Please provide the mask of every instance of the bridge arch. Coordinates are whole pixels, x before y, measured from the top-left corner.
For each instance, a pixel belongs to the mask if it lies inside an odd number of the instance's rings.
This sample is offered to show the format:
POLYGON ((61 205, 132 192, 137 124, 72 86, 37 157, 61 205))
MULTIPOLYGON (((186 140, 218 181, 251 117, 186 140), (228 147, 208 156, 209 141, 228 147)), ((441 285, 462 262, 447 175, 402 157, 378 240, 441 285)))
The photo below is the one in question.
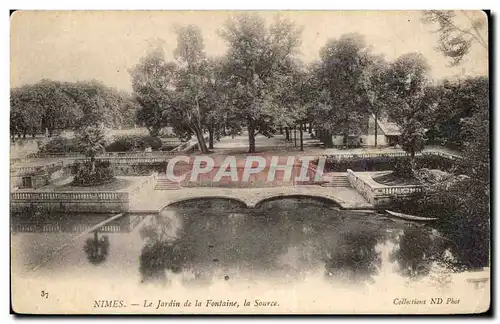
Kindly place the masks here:
POLYGON ((228 196, 219 196, 213 195, 215 196, 208 196, 188 197, 184 197, 167 201, 165 205, 159 210, 160 212, 167 208, 172 207, 173 207, 178 204, 190 201, 205 200, 226 200, 230 201, 235 202, 241 206, 242 207, 248 208, 248 203, 240 198, 228 196))
POLYGON ((267 196, 269 197, 262 198, 257 201, 248 207, 257 208, 261 207, 263 203, 284 199, 291 198, 305 198, 317 201, 325 202, 335 207, 341 207, 338 201, 334 198, 320 195, 312 194, 289 193, 291 194, 278 194, 267 196))

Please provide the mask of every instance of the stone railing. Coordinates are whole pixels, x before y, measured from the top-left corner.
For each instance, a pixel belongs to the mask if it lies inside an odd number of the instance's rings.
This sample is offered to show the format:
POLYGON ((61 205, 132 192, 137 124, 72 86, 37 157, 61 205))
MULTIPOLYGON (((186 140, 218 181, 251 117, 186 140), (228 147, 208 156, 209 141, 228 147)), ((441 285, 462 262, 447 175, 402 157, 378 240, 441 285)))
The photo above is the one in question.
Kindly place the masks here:
POLYGON ((342 159, 355 158, 364 158, 385 157, 395 157, 408 156, 410 155, 405 152, 363 152, 359 153, 339 153, 331 154, 327 155, 327 157, 332 158, 342 159))
POLYGON ((61 161, 57 161, 59 162, 48 163, 41 165, 35 166, 17 166, 15 165, 11 166, 11 173, 15 174, 16 176, 20 176, 32 173, 41 171, 46 170, 50 168, 59 167, 57 166, 63 167, 63 162, 61 161))
MULTIPOLYGON (((335 153, 326 155, 326 157, 331 158, 341 159, 354 158, 365 158, 388 157, 408 157, 411 155, 403 151, 397 152, 371 152, 349 153, 335 153)), ((427 150, 429 151, 424 151, 420 153, 415 154, 415 156, 432 155, 438 156, 450 159, 462 159, 462 157, 458 155, 449 153, 432 150, 427 150)))
POLYGON ((408 185, 406 186, 394 186, 379 188, 380 187, 373 188, 374 194, 377 196, 387 196, 404 195, 408 195, 416 192, 420 192, 422 191, 422 187, 418 185, 408 185))
MULTIPOLYGON (((100 156, 95 159, 101 161, 106 161, 112 164, 130 164, 151 163, 158 163, 165 162, 168 160, 167 156, 134 156, 112 157, 107 157, 100 156)), ((73 162, 77 162, 82 163, 88 160, 85 158, 78 158, 73 160, 73 162)))
MULTIPOLYGON (((160 156, 158 157, 174 155, 177 152, 171 151, 156 151, 146 152, 142 151, 138 152, 124 151, 122 152, 107 152, 97 155, 96 158, 119 157, 141 157, 160 156)), ((75 152, 53 153, 43 153, 40 152, 27 155, 27 158, 75 158, 86 159, 85 155, 80 152, 75 152)))
POLYGON ((365 181, 365 180, 358 176, 352 170, 348 169, 347 172, 347 177, 351 186, 357 190, 366 200, 372 204, 377 205, 384 202, 390 201, 391 198, 395 196, 405 196, 416 192, 420 192, 423 190, 421 186, 415 185, 393 186, 387 186, 371 184, 365 181))
POLYGON ((11 203, 11 210, 17 210, 29 207, 38 207, 43 209, 47 209, 60 211, 83 212, 114 212, 127 211, 129 203, 129 192, 123 192, 74 191, 60 192, 24 191, 16 191, 10 193, 11 203))

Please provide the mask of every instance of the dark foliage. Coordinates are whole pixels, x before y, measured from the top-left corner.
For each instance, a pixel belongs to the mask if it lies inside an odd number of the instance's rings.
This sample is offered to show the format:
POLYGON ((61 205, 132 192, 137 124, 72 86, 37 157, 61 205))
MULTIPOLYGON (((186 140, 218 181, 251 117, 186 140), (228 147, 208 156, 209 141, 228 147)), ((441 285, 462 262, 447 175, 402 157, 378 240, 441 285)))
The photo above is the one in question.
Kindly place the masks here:
MULTIPOLYGON (((399 157, 379 156, 381 157, 368 158, 358 157, 341 159, 331 158, 327 158, 325 166, 325 172, 345 172, 348 168, 355 172, 370 171, 382 171, 393 170, 397 173, 406 174, 410 165, 410 159, 407 157, 399 157)), ((466 171, 459 161, 455 161, 444 157, 429 155, 416 156, 416 161, 417 169, 421 168, 436 169, 456 173, 463 173, 466 171)))
POLYGON ((180 273, 185 265, 187 260, 184 255, 183 250, 179 244, 162 241, 158 241, 150 245, 145 245, 142 250, 140 257, 140 271, 143 281, 144 282, 154 280, 165 280, 166 278, 165 270, 170 270, 174 273, 180 273))
POLYGON ((106 152, 113 152, 136 151, 143 151, 145 148, 150 147, 154 150, 158 150, 162 147, 162 143, 160 139, 152 136, 147 136, 132 135, 128 136, 122 136, 117 138, 110 144, 106 148, 106 152))
POLYGON ((424 192, 415 194, 409 197, 395 197, 390 205, 378 207, 382 210, 390 209, 419 216, 439 218, 435 226, 443 235, 453 243, 451 247, 454 254, 458 256, 458 262, 469 268, 477 268, 487 266, 489 262, 489 235, 490 231, 489 216, 489 196, 482 190, 482 184, 476 180, 470 178, 458 182, 448 187, 440 185, 435 188, 430 188, 424 192))
POLYGON ((103 184, 112 182, 114 179, 114 174, 109 162, 96 160, 94 170, 91 161, 87 161, 82 164, 78 164, 75 166, 77 171, 72 183, 72 186, 90 186, 103 184))
POLYGON ((46 143, 41 147, 39 151, 43 153, 61 153, 72 152, 76 151, 74 142, 70 139, 61 136, 57 136, 52 138, 46 143))
POLYGON ((91 264, 97 265, 105 261, 108 255, 109 249, 109 240, 108 236, 104 236, 99 239, 95 231, 94 238, 90 238, 86 240, 84 247, 84 252, 87 254, 87 258, 91 264))

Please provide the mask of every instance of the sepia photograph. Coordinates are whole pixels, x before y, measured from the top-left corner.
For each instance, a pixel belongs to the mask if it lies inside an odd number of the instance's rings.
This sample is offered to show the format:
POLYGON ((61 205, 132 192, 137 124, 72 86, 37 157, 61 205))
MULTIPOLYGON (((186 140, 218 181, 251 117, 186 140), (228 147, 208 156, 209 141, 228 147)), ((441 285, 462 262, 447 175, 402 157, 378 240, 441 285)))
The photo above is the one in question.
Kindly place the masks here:
POLYGON ((491 176, 490 163, 490 12, 478 10, 352 10, 196 11, 156 10, 19 10, 10 12, 10 194, 10 301, 13 314, 159 314, 479 314, 490 310, 492 257, 490 247, 491 176))

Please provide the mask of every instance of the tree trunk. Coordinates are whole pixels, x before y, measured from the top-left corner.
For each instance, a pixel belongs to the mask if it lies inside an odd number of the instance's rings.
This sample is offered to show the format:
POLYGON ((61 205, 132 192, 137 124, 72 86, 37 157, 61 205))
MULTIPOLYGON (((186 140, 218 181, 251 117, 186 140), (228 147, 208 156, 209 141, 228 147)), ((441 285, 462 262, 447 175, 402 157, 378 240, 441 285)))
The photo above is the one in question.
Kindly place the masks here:
POLYGON ((48 137, 52 137, 53 133, 53 129, 49 129, 48 137))
POLYGON ((153 137, 158 137, 160 129, 157 127, 152 127, 150 131, 150 135, 153 137))
POLYGON ((305 128, 305 124, 304 126, 301 122, 301 124, 299 124, 300 138, 300 151, 303 151, 304 150, 303 145, 303 125, 305 128))
POLYGON ((374 130, 375 137, 374 146, 377 147, 378 141, 378 121, 377 123, 378 117, 378 113, 374 113, 375 123, 375 132, 374 130))
POLYGON ((203 135, 203 132, 197 127, 193 127, 193 131, 194 131, 198 141, 198 145, 200 152, 205 154, 209 153, 209 151, 206 145, 205 139, 203 135))
POLYGON ((343 141, 345 146, 349 146, 349 119, 348 115, 346 115, 345 124, 344 132, 344 136, 343 141))
POLYGON ((95 157, 93 156, 90 157, 91 167, 91 172, 92 174, 95 173, 95 167, 96 169, 95 161, 95 157))
POLYGON ((332 136, 331 135, 329 131, 324 131, 326 132, 322 132, 323 137, 324 141, 325 148, 332 148, 333 146, 332 136))
POLYGON ((287 126, 285 129, 285 140, 288 141, 290 140, 290 134, 289 129, 287 126))
POLYGON ((214 130, 215 129, 211 128, 209 130, 209 147, 207 148, 211 149, 214 149, 214 130))
POLYGON ((283 134, 283 127, 280 126, 279 129, 279 133, 282 134, 283 134))
POLYGON ((248 153, 254 153, 256 152, 255 143, 255 133, 253 122, 250 120, 248 120, 248 126, 247 128, 248 132, 249 144, 249 148, 248 153))
POLYGON ((298 127, 294 126, 294 145, 296 148, 297 144, 297 133, 296 128, 298 127))
POLYGON ((309 134, 312 134, 312 122, 309 122, 309 129, 308 130, 309 134))
POLYGON ((415 156, 415 151, 412 150, 410 153, 410 164, 412 172, 414 172, 416 167, 415 156))

